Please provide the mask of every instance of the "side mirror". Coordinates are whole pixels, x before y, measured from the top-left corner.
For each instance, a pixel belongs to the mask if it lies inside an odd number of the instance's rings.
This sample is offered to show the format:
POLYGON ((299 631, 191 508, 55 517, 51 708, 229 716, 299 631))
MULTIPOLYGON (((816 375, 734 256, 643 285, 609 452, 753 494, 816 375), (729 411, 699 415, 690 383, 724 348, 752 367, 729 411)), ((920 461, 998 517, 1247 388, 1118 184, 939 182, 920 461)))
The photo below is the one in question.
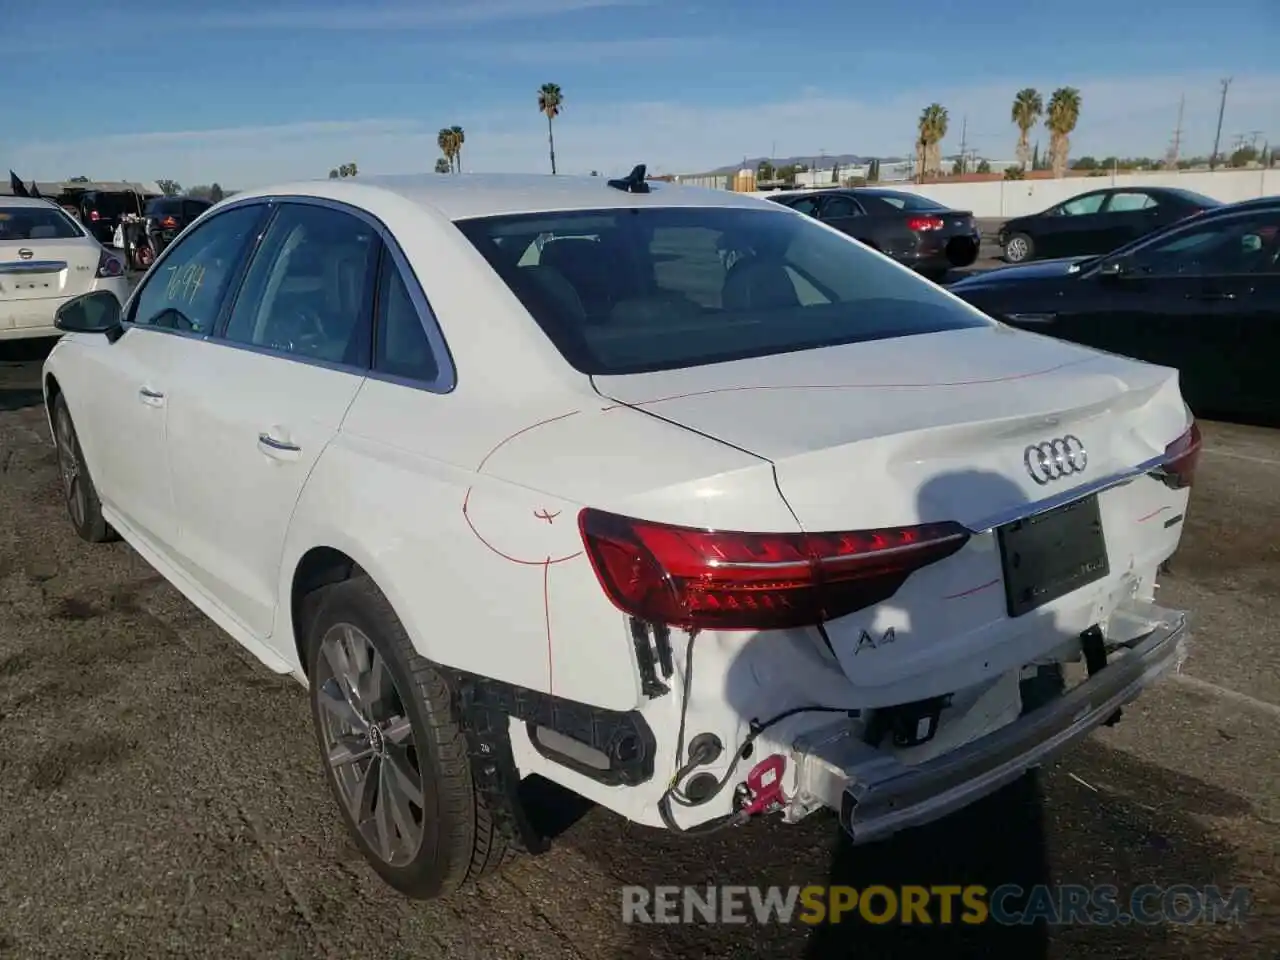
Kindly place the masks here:
POLYGON ((106 290, 99 290, 77 296, 60 307, 55 313, 55 328, 70 333, 104 333, 112 343, 122 335, 122 305, 114 293, 106 290))
POLYGON ((1131 275, 1133 271, 1133 267, 1131 263, 1127 258, 1122 257, 1106 261, 1099 270, 1098 275, 1103 278, 1116 279, 1123 278, 1131 275))

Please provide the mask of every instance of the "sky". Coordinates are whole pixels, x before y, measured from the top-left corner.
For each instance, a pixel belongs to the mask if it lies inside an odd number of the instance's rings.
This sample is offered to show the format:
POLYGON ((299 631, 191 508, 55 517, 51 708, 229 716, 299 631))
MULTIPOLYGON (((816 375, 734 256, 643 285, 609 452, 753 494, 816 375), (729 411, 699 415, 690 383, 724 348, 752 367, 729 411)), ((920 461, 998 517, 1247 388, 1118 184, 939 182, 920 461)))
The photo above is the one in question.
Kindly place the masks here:
POLYGON ((943 153, 967 147, 992 160, 1012 159, 1016 138, 1009 105, 1018 88, 1075 86, 1083 98, 1071 155, 1162 155, 1170 142, 1184 95, 1183 154, 1207 154, 1213 143, 1222 78, 1232 76, 1223 128, 1224 150, 1241 134, 1280 143, 1280 0, 1020 0, 924 0, 918 3, 751 0, 258 0, 59 0, 56 24, 26 0, 0 0, 0 90, 0 171, 10 166, 25 179, 174 179, 187 186, 217 181, 230 190, 327 175, 329 168, 354 160, 363 174, 431 171, 440 126, 465 127, 464 171, 549 172, 546 119, 537 110, 537 90, 544 81, 561 85, 565 106, 555 125, 557 167, 563 173, 621 174, 643 161, 652 173, 694 173, 758 156, 909 155, 920 110, 935 100, 951 115, 943 153))

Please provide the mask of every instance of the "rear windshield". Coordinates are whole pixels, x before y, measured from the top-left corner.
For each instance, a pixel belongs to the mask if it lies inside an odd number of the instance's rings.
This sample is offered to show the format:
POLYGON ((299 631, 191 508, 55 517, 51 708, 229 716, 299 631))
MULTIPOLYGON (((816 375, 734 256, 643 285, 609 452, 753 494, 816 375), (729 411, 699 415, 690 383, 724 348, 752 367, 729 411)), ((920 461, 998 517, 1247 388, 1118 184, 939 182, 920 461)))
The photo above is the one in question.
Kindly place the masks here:
POLYGON ((60 208, 50 205, 46 207, 0 207, 0 241, 9 240, 69 239, 83 237, 81 229, 60 208))
POLYGON ((1222 202, 1199 193, 1181 188, 1171 188, 1168 192, 1193 205, 1199 206, 1206 209, 1211 209, 1223 206, 1222 202))
POLYGON ((100 216, 115 217, 125 213, 138 211, 139 198, 133 193, 118 193, 96 192, 85 195, 83 203, 84 207, 89 210, 97 210, 100 216))
POLYGON ((672 369, 855 342, 990 325, 991 321, 945 294, 940 288, 808 218, 783 209, 710 207, 599 210, 468 219, 456 223, 520 300, 570 364, 585 374, 608 375, 672 369))
POLYGON ((859 191, 854 195, 861 200, 878 200, 902 211, 935 211, 949 209, 942 204, 928 198, 911 194, 894 192, 868 191, 859 191))
POLYGON ((144 215, 151 216, 178 215, 182 213, 182 200, 178 198, 158 198, 150 201, 145 205, 144 215))

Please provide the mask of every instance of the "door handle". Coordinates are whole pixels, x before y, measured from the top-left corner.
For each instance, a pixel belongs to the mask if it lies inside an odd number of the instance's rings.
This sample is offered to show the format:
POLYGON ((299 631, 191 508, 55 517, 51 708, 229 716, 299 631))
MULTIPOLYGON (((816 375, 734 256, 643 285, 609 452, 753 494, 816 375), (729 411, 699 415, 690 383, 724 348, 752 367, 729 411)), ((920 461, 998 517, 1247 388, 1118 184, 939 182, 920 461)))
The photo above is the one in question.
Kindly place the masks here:
POLYGON ((1229 292, 1210 291, 1197 294, 1187 294, 1187 299, 1201 300, 1206 301, 1230 301, 1236 299, 1236 294, 1229 292))
POLYGON ((139 398, 142 403, 156 407, 164 406, 165 394, 147 387, 143 387, 139 389, 139 398))
POLYGON ((1057 319, 1057 315, 1052 313, 1011 313, 1005 315, 1010 322, 1018 324, 1033 325, 1049 325, 1055 323, 1057 319))
POLYGON ((301 451, 301 447, 288 441, 279 439, 266 432, 258 434, 258 448, 267 455, 280 460, 296 460, 301 451))

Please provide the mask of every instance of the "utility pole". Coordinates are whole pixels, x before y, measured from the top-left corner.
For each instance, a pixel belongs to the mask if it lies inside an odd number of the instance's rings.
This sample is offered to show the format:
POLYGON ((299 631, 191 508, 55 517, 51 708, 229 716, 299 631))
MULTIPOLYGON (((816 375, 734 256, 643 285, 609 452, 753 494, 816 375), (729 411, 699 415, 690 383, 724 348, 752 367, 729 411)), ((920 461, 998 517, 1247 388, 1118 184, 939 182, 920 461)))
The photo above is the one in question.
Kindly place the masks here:
POLYGON ((1180 96, 1177 122, 1167 158, 1166 167, 1174 171, 1178 170, 1178 164, 1180 151, 1185 101, 1185 93, 1180 96))
POLYGON ((1221 133, 1228 90, 1233 78, 1224 78, 1221 82, 1221 98, 1213 151, 1210 158, 1210 170, 1216 170, 1221 133))
POLYGON ((963 175, 967 172, 967 115, 964 115, 962 122, 962 134, 960 148, 960 168, 959 172, 963 175))

